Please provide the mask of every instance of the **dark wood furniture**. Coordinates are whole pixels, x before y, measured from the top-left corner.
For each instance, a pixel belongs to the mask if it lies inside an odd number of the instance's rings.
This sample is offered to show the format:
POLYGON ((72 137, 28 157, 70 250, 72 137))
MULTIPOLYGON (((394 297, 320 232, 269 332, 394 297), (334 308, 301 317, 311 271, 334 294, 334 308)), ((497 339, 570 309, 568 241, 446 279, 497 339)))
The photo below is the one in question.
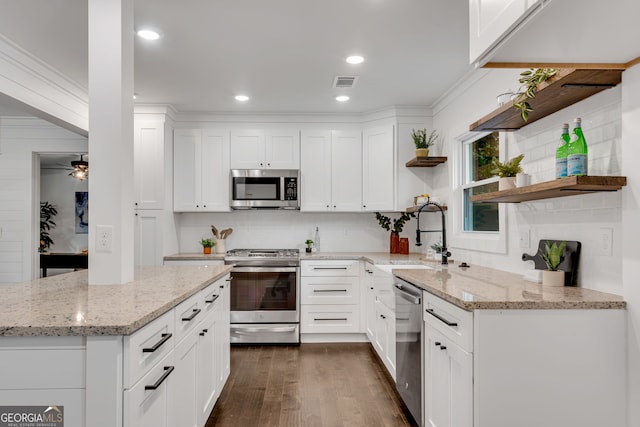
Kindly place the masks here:
POLYGON ((85 253, 40 253, 40 267, 43 273, 43 277, 47 277, 47 268, 63 268, 84 269, 88 268, 88 255, 85 253))

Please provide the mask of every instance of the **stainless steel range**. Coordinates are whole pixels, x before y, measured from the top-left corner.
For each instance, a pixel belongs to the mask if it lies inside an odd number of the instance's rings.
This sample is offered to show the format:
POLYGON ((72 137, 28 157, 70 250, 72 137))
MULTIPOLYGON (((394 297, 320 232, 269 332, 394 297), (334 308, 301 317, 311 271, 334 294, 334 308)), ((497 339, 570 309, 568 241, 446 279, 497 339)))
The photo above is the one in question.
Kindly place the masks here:
POLYGON ((252 344, 299 343, 300 304, 299 299, 299 270, 300 262, 298 249, 235 249, 227 251, 225 258, 225 264, 233 265, 230 290, 231 296, 231 344, 252 344))

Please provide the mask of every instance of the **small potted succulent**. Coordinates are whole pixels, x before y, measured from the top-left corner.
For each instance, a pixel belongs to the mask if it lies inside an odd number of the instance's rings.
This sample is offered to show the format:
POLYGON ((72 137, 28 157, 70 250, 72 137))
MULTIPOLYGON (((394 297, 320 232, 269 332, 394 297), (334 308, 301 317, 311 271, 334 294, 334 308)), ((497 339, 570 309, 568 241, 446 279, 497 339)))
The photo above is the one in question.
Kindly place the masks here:
POLYGON ((438 135, 436 130, 433 130, 427 137, 427 133, 426 129, 417 129, 419 130, 412 129, 411 135, 415 145, 417 158, 424 158, 428 157, 429 153, 429 147, 435 144, 437 139, 438 135))
POLYGON ((566 246, 566 241, 562 241, 559 246, 556 242, 551 243, 547 240, 545 243, 545 248, 544 253, 541 249, 540 254, 544 261, 547 267, 547 270, 543 270, 542 274, 544 287, 562 287, 565 283, 565 272, 557 269, 564 260, 565 256, 564 254, 566 246))
POLYGON ((313 240, 307 239, 305 242, 305 243, 307 246, 305 249, 306 253, 311 253, 312 251, 312 247, 314 243, 313 240))
POLYGON ((200 243, 203 247, 203 253, 206 254, 211 254, 212 248, 217 243, 210 238, 202 238, 200 242, 200 243))
POLYGON ((523 172, 523 170, 520 164, 524 157, 524 153, 503 163, 496 158, 493 161, 493 167, 492 174, 500 176, 499 185, 499 189, 500 191, 512 188, 515 188, 515 179, 516 175, 523 172))

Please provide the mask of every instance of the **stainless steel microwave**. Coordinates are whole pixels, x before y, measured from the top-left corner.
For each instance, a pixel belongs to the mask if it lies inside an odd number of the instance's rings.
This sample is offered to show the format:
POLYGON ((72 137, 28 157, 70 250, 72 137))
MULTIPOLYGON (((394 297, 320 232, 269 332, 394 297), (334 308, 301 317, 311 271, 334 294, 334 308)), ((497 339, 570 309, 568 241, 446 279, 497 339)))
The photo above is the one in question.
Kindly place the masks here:
POLYGON ((300 170, 266 169, 232 169, 230 173, 230 208, 235 209, 300 209, 300 170))

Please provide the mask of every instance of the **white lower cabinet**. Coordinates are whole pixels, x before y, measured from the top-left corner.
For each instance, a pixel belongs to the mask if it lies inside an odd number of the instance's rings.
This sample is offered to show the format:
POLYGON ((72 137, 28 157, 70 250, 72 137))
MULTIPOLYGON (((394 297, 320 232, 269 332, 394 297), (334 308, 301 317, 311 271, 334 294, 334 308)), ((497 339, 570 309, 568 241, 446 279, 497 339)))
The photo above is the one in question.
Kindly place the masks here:
POLYGON ((205 424, 218 396, 217 366, 216 351, 218 337, 216 335, 216 330, 217 312, 213 311, 204 318, 199 327, 198 336, 199 338, 197 352, 197 373, 198 371, 196 401, 198 425, 202 426, 205 424))
POLYGON ((373 345, 379 356, 390 374, 395 381, 396 375, 396 345, 395 341, 396 327, 395 325, 396 319, 393 311, 379 300, 375 300, 375 328, 373 345))
POLYGON ((376 298, 375 295, 373 273, 374 275, 373 264, 366 262, 364 268, 362 302, 362 307, 364 314, 365 331, 370 342, 374 343, 375 325, 376 316, 375 313, 375 302, 376 298))
POLYGON ((199 377, 198 354, 199 345, 197 331, 193 330, 178 344, 174 350, 174 354, 176 375, 172 382, 171 394, 172 418, 178 420, 179 426, 190 427, 196 427, 201 425, 196 414, 196 384, 199 377))

